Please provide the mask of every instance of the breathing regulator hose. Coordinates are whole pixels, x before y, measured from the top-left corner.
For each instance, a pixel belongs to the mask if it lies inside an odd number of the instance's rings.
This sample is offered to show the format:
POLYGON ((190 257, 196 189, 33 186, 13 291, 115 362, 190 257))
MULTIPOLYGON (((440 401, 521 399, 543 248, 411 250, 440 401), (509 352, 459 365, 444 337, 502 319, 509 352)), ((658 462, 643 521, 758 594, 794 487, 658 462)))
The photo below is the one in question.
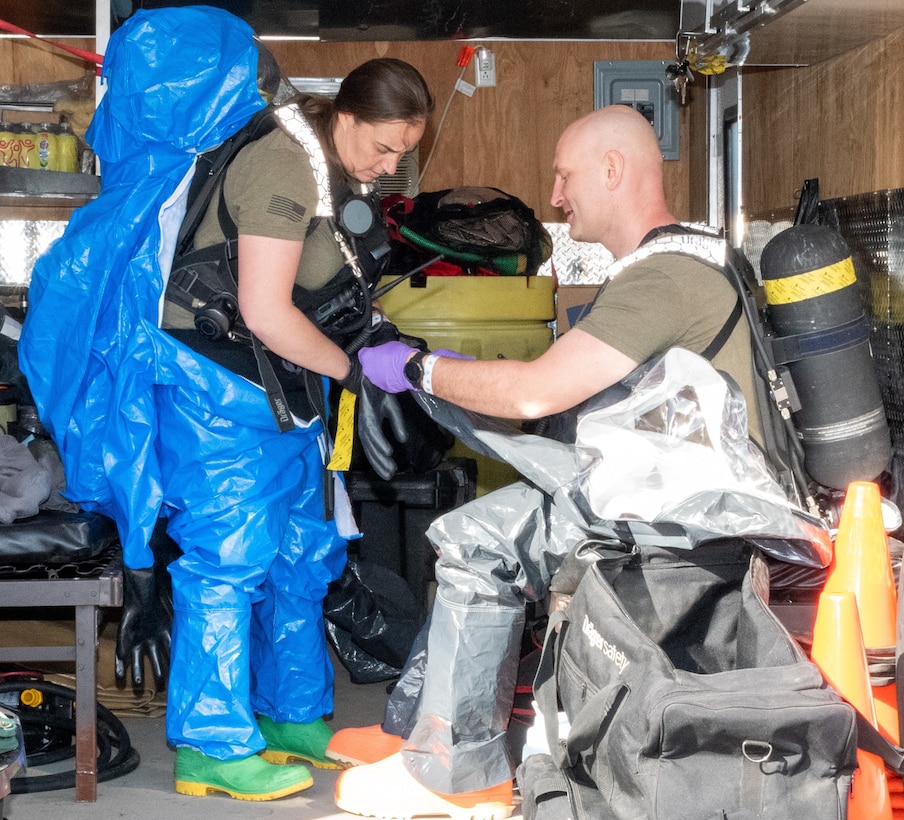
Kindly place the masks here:
MULTIPOLYGON (((440 254, 406 272, 377 289, 371 294, 367 288, 362 286, 366 296, 368 313, 372 312, 372 303, 401 283, 417 274, 431 265, 443 258, 440 254)), ((345 352, 350 356, 355 355, 366 343, 377 327, 369 322, 345 348, 345 352)))
MULTIPOLYGON (((25 740, 27 767, 41 767, 73 758, 75 754, 75 690, 49 682, 21 680, 0 682, 0 701, 19 718, 25 740)), ((124 724, 109 710, 98 702, 97 707, 97 782, 107 781, 129 773, 140 765, 139 753, 131 745, 129 736, 124 724)), ((65 771, 33 776, 21 775, 13 778, 10 785, 12 795, 75 788, 75 769, 65 771)))

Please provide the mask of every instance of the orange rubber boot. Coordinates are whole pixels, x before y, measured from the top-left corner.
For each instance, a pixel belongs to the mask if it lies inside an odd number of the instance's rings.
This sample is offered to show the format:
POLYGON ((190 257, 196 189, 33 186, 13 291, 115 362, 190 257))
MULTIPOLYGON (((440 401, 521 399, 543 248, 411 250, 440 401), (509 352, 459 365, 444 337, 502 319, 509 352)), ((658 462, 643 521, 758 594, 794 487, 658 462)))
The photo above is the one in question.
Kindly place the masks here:
POLYGON ((345 767, 372 764, 384 759, 400 751, 404 741, 400 736, 389 734, 383 731, 380 724, 370 726, 343 729, 334 733, 326 748, 326 757, 331 760, 345 767))

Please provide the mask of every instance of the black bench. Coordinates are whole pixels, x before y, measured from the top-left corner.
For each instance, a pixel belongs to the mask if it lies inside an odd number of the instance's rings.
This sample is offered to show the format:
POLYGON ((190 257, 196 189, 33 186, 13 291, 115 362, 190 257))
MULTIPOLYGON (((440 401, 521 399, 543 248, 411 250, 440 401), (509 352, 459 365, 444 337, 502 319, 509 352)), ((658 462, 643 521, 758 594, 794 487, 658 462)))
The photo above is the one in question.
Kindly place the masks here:
POLYGON ((114 523, 104 516, 83 511, 71 513, 46 510, 34 516, 0 526, 0 608, 29 608, 70 607, 74 609, 75 639, 73 646, 42 645, 24 646, 0 646, 0 663, 27 663, 43 661, 74 662, 76 675, 76 708, 75 798, 77 802, 95 802, 97 794, 97 729, 96 652, 98 640, 99 608, 122 606, 121 552, 114 523))

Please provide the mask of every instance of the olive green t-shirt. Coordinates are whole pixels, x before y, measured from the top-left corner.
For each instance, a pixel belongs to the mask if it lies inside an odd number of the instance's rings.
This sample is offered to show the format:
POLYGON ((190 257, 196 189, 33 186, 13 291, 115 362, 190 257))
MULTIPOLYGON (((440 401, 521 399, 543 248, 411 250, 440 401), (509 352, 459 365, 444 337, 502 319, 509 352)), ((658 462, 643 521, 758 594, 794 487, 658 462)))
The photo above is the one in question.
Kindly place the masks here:
MULTIPOLYGON (((673 347, 682 347, 700 355, 709 346, 735 308, 738 298, 736 290, 721 272, 686 254, 658 253, 631 265, 612 278, 587 314, 575 325, 639 363, 660 356, 673 347)), ((763 442, 757 409, 751 346, 748 322, 742 314, 728 339, 712 361, 714 367, 730 376, 741 388, 747 404, 749 433, 756 442, 763 442)))
MULTIPOLYGON (((279 127, 245 147, 239 152, 226 171, 224 185, 225 202, 240 235, 252 235, 305 242, 295 283, 308 290, 316 290, 331 281, 344 265, 343 257, 325 220, 318 220, 312 233, 308 235, 309 226, 316 213, 318 191, 308 155, 303 148, 279 127)), ((199 249, 223 242, 224 235, 220 228, 218 214, 220 195, 215 192, 195 234, 195 247, 199 249)), ((165 305, 163 326, 167 328, 193 328, 193 314, 167 301, 165 305)))

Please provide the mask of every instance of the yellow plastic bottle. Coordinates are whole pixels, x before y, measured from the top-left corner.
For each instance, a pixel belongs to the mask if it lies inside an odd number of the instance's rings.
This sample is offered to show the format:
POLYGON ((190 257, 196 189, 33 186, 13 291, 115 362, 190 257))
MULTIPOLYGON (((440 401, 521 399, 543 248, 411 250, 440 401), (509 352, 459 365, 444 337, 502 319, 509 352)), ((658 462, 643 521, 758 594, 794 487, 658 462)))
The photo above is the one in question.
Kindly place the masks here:
POLYGON ((19 163, 21 167, 36 169, 40 169, 40 160, 38 146, 38 136, 35 132, 34 127, 31 123, 22 123, 20 132, 18 137, 19 145, 19 163))
POLYGON ((5 166, 17 165, 19 163, 15 159, 14 143, 16 139, 16 135, 11 124, 7 122, 0 122, 0 165, 5 166))
POLYGON ((41 123, 36 131, 38 160, 37 166, 30 167, 36 167, 42 170, 59 170, 58 143, 58 138, 54 126, 50 123, 41 123))
POLYGON ((62 122, 59 127, 59 132, 57 136, 58 158, 58 170, 70 173, 75 173, 79 171, 78 154, 78 139, 72 130, 71 124, 67 122, 62 122))

